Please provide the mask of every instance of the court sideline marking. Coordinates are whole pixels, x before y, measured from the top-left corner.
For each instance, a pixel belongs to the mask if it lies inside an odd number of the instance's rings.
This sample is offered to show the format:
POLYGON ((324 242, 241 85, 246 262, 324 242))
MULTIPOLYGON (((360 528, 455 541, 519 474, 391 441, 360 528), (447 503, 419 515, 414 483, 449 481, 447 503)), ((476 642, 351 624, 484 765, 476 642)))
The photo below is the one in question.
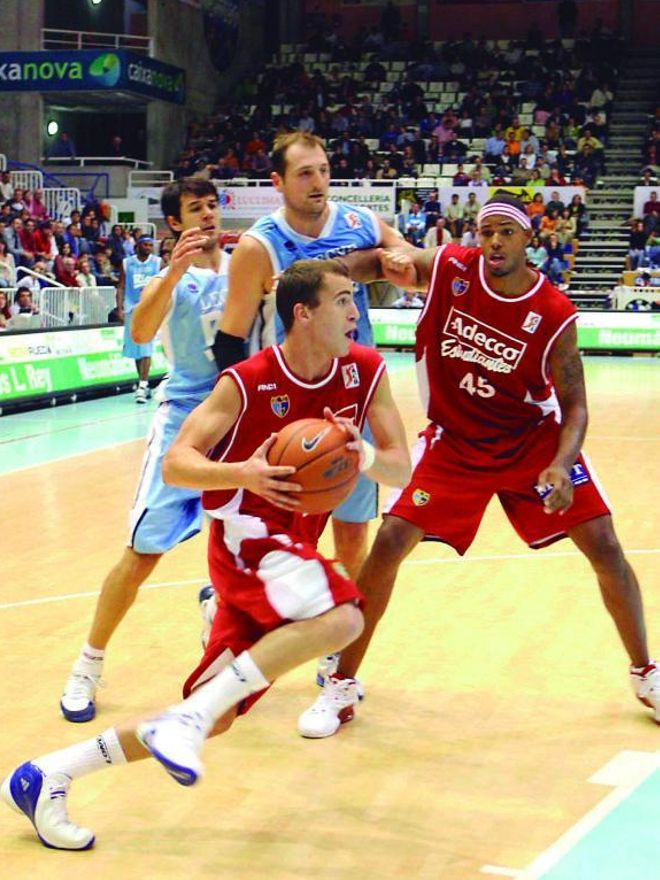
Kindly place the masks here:
MULTIPOLYGON (((439 565, 450 564, 467 565, 473 563, 510 560, 545 561, 556 558, 564 558, 568 557, 583 558, 583 554, 577 551, 534 555, 522 553, 516 554, 489 555, 458 558, 418 560, 410 560, 404 561, 403 565, 439 565)), ((84 592, 45 597, 0 604, 0 611, 21 607, 25 607, 75 599, 95 597, 99 595, 100 590, 94 590, 84 592)), ((169 587, 181 587, 195 584, 202 585, 208 582, 208 578, 200 577, 195 579, 168 581, 150 584, 144 584, 140 589, 159 589, 169 587)), ((626 556, 656 554, 660 553, 660 549, 656 548, 647 549, 626 550, 626 556)))

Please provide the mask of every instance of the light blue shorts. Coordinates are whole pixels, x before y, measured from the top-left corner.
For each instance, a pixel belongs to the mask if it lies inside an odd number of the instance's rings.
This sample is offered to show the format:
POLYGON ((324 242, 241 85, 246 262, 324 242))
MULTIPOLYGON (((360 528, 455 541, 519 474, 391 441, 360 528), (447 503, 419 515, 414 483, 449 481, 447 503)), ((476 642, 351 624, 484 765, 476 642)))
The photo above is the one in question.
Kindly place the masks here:
POLYGON ((143 358, 152 356, 153 346, 153 342, 142 344, 138 344, 133 341, 130 334, 130 326, 132 317, 132 313, 125 313, 124 330, 123 353, 125 357, 137 360, 143 358))
MULTIPOLYGON (((378 484, 363 475, 361 475, 351 495, 337 508, 332 513, 333 518, 345 522, 363 523, 375 518, 378 512, 378 484)), ((365 424, 362 434, 368 442, 373 443, 373 437, 367 424, 365 424)))
POLYGON ((134 503, 129 515, 129 535, 128 544, 135 552, 143 554, 162 554, 201 531, 203 517, 200 492, 168 485, 163 482, 161 472, 162 461, 190 410, 169 402, 160 403, 155 414, 147 440, 147 447, 143 461, 134 503))

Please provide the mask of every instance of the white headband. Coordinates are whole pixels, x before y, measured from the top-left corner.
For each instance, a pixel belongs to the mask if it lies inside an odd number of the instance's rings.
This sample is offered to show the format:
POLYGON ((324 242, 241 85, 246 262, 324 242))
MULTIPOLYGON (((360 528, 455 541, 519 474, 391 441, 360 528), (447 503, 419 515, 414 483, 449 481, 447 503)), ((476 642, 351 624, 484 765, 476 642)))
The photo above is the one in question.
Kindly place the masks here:
POLYGON ((492 215, 502 215, 510 219, 519 224, 522 228, 527 230, 532 228, 531 222, 527 214, 515 206, 504 202, 491 202, 482 207, 477 216, 477 223, 479 227, 483 220, 492 215))

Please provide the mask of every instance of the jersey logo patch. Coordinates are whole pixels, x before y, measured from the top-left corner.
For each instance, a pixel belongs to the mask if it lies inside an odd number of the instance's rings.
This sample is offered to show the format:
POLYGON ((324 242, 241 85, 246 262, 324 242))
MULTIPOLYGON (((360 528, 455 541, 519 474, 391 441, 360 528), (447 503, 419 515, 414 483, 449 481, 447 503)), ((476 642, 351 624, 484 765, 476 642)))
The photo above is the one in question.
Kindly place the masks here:
POLYGON ((447 317, 440 343, 442 357, 458 358, 464 361, 480 364, 490 371, 500 373, 510 373, 517 368, 527 348, 527 343, 513 337, 459 310, 452 306, 447 317))
POLYGON ((530 311, 527 315, 522 325, 522 329, 528 333, 533 334, 537 329, 542 319, 542 316, 532 311, 530 311))
POLYGON ((413 491, 412 496, 412 501, 415 506, 424 506, 429 502, 430 498, 430 494, 424 490, 418 488, 413 491))
POLYGON ((467 291, 469 287, 470 282, 463 278, 455 277, 451 284, 451 289, 454 296, 459 296, 464 295, 467 291))
POLYGON ((349 363, 349 364, 342 366, 342 374, 345 388, 349 389, 359 387, 360 383, 359 371, 356 363, 349 363))
POLYGON ((354 212, 350 212, 345 215, 345 219, 348 226, 352 229, 357 229, 361 228, 362 224, 360 219, 358 215, 354 212))
POLYGON ((271 404, 271 408, 275 415, 283 419, 289 411, 290 407, 290 400, 288 395, 279 395, 271 397, 270 404, 271 404))

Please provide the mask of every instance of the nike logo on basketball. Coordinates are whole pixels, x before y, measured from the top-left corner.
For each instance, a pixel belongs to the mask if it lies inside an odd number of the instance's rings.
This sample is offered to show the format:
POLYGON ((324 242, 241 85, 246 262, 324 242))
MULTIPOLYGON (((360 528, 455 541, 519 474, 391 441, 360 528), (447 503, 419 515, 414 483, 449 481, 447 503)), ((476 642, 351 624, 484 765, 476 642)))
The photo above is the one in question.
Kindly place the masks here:
POLYGON ((309 440, 302 438, 301 443, 302 443, 302 447, 305 452, 312 452, 322 439, 328 431, 328 428, 323 428, 319 433, 309 440))

